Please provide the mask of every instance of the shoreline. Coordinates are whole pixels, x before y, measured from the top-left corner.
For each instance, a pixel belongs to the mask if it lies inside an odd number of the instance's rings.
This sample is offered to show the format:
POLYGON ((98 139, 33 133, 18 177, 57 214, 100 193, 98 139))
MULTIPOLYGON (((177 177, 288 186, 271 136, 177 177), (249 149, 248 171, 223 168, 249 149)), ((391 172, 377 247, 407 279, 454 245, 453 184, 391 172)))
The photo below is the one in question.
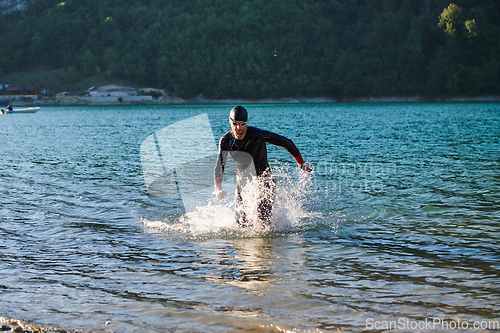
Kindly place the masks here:
POLYGON ((38 325, 28 323, 22 320, 12 319, 4 317, 0 315, 0 331, 5 331, 25 333, 47 333, 51 332, 58 333, 77 333, 80 331, 72 330, 68 330, 59 328, 49 327, 42 327, 38 325))
POLYGON ((232 105, 241 104, 294 104, 349 103, 463 103, 486 102, 500 102, 500 96, 490 95, 471 97, 467 96, 427 98, 418 96, 408 97, 401 96, 385 97, 370 97, 342 98, 338 99, 334 98, 282 98, 250 99, 209 99, 201 96, 189 99, 185 99, 178 97, 165 96, 155 99, 142 100, 138 99, 125 100, 119 97, 109 98, 111 97, 95 97, 90 99, 79 96, 64 96, 64 98, 57 97, 53 99, 26 99, 22 98, 10 101, 11 106, 83 106, 150 105, 186 105, 209 104, 228 104, 232 105))

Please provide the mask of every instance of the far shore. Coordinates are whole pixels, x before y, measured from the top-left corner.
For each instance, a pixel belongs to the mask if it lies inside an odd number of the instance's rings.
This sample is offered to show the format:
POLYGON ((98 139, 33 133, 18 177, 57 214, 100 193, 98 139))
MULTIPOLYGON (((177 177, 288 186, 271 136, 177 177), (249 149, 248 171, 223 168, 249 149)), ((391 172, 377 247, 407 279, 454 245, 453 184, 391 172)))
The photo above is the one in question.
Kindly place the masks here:
POLYGON ((189 99, 184 99, 179 97, 163 96, 158 98, 140 99, 126 99, 118 97, 99 97, 87 98, 80 96, 70 96, 50 98, 20 98, 9 100, 7 96, 2 96, 2 100, 7 101, 13 106, 80 106, 84 105, 93 106, 118 105, 186 105, 209 104, 281 104, 322 103, 436 103, 445 102, 449 103, 472 102, 500 102, 500 96, 478 96, 472 97, 466 96, 429 98, 417 96, 409 97, 402 96, 382 97, 328 98, 293 98, 240 99, 210 99, 200 96, 189 99))

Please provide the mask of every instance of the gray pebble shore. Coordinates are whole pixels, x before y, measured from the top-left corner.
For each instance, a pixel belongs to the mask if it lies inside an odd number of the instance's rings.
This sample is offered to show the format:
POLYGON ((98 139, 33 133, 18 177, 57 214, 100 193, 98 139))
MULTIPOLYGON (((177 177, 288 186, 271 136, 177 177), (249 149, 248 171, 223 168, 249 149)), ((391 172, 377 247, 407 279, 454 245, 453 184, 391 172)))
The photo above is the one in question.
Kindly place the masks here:
POLYGON ((36 325, 26 323, 22 321, 13 319, 8 319, 0 316, 0 332, 8 332, 31 333, 40 333, 44 332, 51 333, 77 333, 77 331, 69 331, 62 329, 50 327, 40 327, 36 325))

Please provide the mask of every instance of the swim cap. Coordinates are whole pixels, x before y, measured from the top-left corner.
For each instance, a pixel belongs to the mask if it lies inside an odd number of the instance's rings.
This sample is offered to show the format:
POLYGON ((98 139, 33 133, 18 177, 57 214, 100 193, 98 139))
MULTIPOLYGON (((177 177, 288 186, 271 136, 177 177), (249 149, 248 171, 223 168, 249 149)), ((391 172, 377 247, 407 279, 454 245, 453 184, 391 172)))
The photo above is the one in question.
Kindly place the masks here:
POLYGON ((235 107, 231 109, 230 115, 230 119, 234 120, 235 121, 247 121, 248 117, 247 111, 244 107, 240 106, 235 106, 235 107))

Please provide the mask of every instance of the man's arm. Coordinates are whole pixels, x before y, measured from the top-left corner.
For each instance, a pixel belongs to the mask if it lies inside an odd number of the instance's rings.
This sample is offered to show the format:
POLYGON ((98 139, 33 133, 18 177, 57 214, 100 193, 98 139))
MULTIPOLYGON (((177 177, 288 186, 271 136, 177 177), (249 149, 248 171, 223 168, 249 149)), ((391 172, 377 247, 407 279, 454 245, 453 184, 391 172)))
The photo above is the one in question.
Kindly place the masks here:
POLYGON ((224 168, 227 160, 228 151, 222 149, 223 144, 223 140, 221 138, 219 145, 219 151, 214 171, 214 180, 215 194, 217 199, 221 200, 227 196, 227 192, 222 190, 222 184, 224 168))
POLYGON ((293 141, 285 137, 275 133, 266 131, 263 131, 263 137, 265 142, 268 143, 285 148, 292 156, 301 169, 305 172, 311 172, 312 170, 307 163, 305 163, 302 157, 300 152, 293 142, 293 141))
POLYGON ((299 151, 299 155, 295 156, 294 157, 295 160, 303 172, 304 172, 308 173, 312 171, 312 168, 306 163, 304 161, 299 151))

